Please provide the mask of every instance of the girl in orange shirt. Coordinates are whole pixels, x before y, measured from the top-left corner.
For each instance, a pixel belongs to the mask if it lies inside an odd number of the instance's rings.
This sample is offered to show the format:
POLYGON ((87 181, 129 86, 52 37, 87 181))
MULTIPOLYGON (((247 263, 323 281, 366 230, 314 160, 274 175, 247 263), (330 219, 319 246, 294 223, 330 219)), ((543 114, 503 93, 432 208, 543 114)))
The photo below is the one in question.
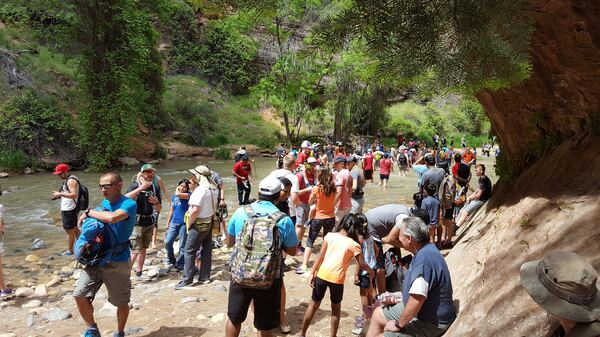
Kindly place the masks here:
POLYGON ((355 258, 362 269, 368 272, 370 278, 373 278, 373 270, 364 261, 357 235, 362 223, 356 215, 347 213, 333 231, 325 236, 319 256, 312 268, 311 272, 310 285, 313 289, 311 298, 312 300, 305 313, 302 326, 301 336, 305 336, 308 328, 325 295, 325 291, 329 288, 331 304, 331 336, 337 336, 337 332, 339 325, 341 310, 341 302, 343 298, 344 283, 346 272, 352 259, 355 258))

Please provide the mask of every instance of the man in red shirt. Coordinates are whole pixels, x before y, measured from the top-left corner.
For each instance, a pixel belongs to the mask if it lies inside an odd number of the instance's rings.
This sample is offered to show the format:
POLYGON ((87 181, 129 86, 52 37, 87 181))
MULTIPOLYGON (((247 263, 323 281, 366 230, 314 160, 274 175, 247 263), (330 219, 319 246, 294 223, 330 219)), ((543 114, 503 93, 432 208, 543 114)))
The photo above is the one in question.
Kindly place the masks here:
POLYGON ((460 154, 458 153, 457 152, 454 156, 455 165, 452 168, 452 174, 453 176, 457 176, 458 174, 458 168, 461 163, 461 161, 462 159, 460 154))
POLYGON ((365 180, 367 181, 370 180, 372 184, 373 182, 373 159, 374 159, 371 148, 370 150, 369 148, 367 152, 363 158, 362 166, 365 180))
POLYGON ((242 156, 241 161, 237 162, 233 167, 232 173, 236 177, 238 196, 239 205, 244 205, 249 203, 249 199, 251 190, 251 165, 248 157, 246 154, 242 156))
POLYGON ((347 214, 350 212, 352 206, 351 199, 353 180, 349 170, 346 167, 346 158, 342 156, 339 156, 334 159, 334 179, 336 187, 335 212, 336 224, 347 214))
POLYGON ((311 149, 311 143, 306 140, 302 142, 301 146, 301 150, 298 154, 296 162, 296 166, 299 167, 305 163, 310 155, 311 149))

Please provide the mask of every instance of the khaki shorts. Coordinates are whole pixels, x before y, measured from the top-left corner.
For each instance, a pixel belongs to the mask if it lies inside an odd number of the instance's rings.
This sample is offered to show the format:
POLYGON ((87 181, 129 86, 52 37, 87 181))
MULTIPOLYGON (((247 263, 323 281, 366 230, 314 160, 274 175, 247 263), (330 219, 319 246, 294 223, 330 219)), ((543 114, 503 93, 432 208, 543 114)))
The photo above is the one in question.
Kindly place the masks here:
POLYGON ((108 290, 108 301, 116 307, 128 304, 130 300, 131 291, 130 270, 129 260, 126 262, 111 262, 105 266, 86 266, 77 282, 76 287, 73 293, 73 297, 83 297, 93 299, 103 283, 108 290))
MULTIPOLYGON (((392 332, 388 331, 384 332, 384 337, 438 337, 443 335, 450 325, 437 325, 421 320, 417 318, 413 318, 405 328, 400 332, 392 332)), ((401 302, 394 305, 382 307, 383 312, 385 319, 389 321, 394 320, 398 320, 402 314, 404 309, 404 304, 401 302)))
POLYGON ((131 244, 132 246, 132 250, 137 251, 141 249, 146 249, 149 247, 152 237, 154 226, 134 226, 133 232, 130 237, 131 244))

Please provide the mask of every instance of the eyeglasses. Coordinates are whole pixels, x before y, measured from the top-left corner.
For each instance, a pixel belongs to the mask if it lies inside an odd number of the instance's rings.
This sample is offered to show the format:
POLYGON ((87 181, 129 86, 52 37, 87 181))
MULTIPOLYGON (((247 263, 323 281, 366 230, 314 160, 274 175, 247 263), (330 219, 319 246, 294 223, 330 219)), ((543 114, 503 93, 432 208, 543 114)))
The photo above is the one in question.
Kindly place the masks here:
POLYGON ((112 183, 110 184, 100 184, 99 187, 100 190, 109 189, 111 188, 116 184, 112 183))

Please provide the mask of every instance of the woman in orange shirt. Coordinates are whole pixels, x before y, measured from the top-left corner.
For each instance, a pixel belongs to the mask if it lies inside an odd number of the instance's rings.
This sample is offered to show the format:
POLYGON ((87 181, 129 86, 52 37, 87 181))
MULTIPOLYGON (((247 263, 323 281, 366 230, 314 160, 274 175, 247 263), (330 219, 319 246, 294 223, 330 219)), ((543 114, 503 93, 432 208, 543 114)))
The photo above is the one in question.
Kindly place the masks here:
POLYGON ((335 213, 334 208, 335 202, 336 188, 333 180, 333 176, 330 169, 326 167, 318 168, 317 179, 318 185, 313 188, 309 200, 309 205, 315 204, 316 212, 315 216, 310 222, 309 232, 303 259, 303 265, 296 269, 296 273, 301 274, 308 272, 308 267, 307 265, 311 255, 314 243, 322 227, 324 236, 335 227, 335 213))
POLYGON ((308 328, 325 295, 325 291, 329 288, 331 303, 331 336, 337 336, 337 332, 339 325, 341 310, 341 302, 343 298, 344 283, 346 272, 352 259, 355 258, 362 269, 366 271, 369 275, 369 279, 373 278, 373 270, 365 263, 357 235, 362 223, 355 214, 347 214, 342 219, 333 232, 327 234, 324 238, 321 251, 311 270, 311 274, 310 285, 313 289, 311 298, 312 300, 305 313, 302 326, 301 336, 305 336, 308 328))

